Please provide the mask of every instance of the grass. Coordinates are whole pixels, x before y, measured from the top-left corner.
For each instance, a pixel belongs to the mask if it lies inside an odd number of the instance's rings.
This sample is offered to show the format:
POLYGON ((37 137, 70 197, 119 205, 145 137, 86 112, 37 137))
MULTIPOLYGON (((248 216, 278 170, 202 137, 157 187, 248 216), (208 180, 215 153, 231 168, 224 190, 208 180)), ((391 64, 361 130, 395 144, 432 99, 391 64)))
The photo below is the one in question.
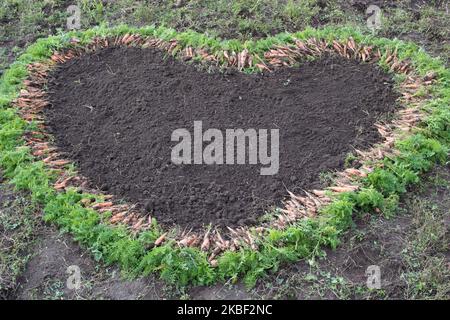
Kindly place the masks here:
POLYGON ((385 10, 383 22, 384 28, 383 32, 390 33, 396 33, 400 35, 406 33, 415 32, 419 32, 425 35, 428 40, 448 40, 448 26, 450 19, 448 12, 436 10, 436 7, 432 4, 428 4, 422 5, 419 12, 413 12, 407 9, 409 8, 403 4, 398 7, 385 10))
POLYGON ((27 49, 3 76, 0 86, 0 122, 2 126, 0 130, 0 162, 5 170, 5 174, 18 189, 30 191, 34 202, 44 207, 45 220, 59 225, 62 230, 73 235, 74 239, 90 249, 96 258, 110 264, 117 263, 129 275, 146 274, 157 272, 168 282, 183 286, 188 284, 207 285, 217 281, 236 280, 243 275, 246 285, 251 286, 269 271, 277 271, 280 264, 321 255, 323 246, 334 248, 340 243, 340 237, 354 224, 353 220, 359 213, 380 209, 388 217, 395 212, 400 195, 405 194, 407 186, 417 183, 421 174, 431 169, 436 162, 446 162, 450 137, 448 102, 450 91, 448 86, 449 72, 438 59, 433 59, 413 44, 374 37, 350 28, 338 28, 308 29, 292 34, 284 33, 264 39, 247 41, 222 40, 191 31, 181 33, 162 27, 131 28, 123 25, 116 28, 100 27, 81 32, 73 32, 41 39, 27 49), (364 187, 358 192, 340 194, 332 203, 324 208, 317 219, 301 220, 285 230, 271 230, 265 239, 260 240, 260 251, 245 249, 235 252, 226 252, 218 259, 218 268, 212 268, 206 260, 206 255, 197 249, 179 248, 171 242, 147 252, 145 248, 158 237, 161 231, 157 226, 136 238, 122 228, 116 228, 104 223, 97 213, 82 206, 81 199, 96 197, 73 190, 57 194, 51 186, 54 176, 52 172, 30 156, 29 149, 22 145, 21 135, 29 129, 29 125, 22 121, 10 106, 10 102, 16 95, 27 72, 25 67, 29 62, 46 60, 53 50, 68 46, 70 38, 76 36, 85 44, 95 36, 117 35, 127 33, 139 33, 146 36, 153 36, 168 40, 174 38, 178 39, 181 46, 205 47, 212 51, 231 48, 237 51, 247 48, 250 52, 262 54, 273 45, 292 41, 292 36, 301 39, 316 37, 328 40, 352 37, 359 42, 376 46, 383 50, 397 48, 400 57, 411 59, 417 71, 422 74, 432 71, 438 75, 438 83, 433 86, 433 97, 426 105, 431 115, 414 133, 396 144, 400 154, 391 158, 385 158, 378 168, 363 181, 364 187))

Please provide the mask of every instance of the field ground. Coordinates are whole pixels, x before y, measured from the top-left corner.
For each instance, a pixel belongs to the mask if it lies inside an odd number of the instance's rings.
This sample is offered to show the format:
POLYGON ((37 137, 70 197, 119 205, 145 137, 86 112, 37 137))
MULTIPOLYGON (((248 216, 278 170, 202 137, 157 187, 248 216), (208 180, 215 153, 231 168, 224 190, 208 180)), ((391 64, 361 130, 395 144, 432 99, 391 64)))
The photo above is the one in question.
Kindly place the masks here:
MULTIPOLYGON (((114 267, 105 267, 93 260, 88 253, 65 235, 60 234, 54 226, 43 224, 39 209, 31 205, 27 194, 16 193, 5 181, 0 186, 0 299, 82 299, 97 298, 101 299, 170 298, 192 299, 213 298, 328 298, 332 299, 365 298, 448 299, 450 295, 450 253, 449 249, 450 209, 450 166, 446 164, 433 170, 420 186, 406 196, 397 215, 390 219, 368 216, 357 223, 358 227, 350 231, 339 248, 322 259, 290 265, 259 281, 255 288, 248 291, 240 284, 234 285, 228 284, 211 287, 183 288, 170 287, 152 277, 131 280, 123 279, 114 267), (66 267, 77 264, 81 268, 83 284, 81 290, 73 291, 66 288, 66 267), (382 290, 367 290, 365 268, 371 264, 380 266, 382 275, 382 290)), ((170 1, 76 1, 82 9, 83 28, 101 23, 114 24, 123 22, 136 25, 162 23, 180 30, 189 28, 223 37, 234 37, 245 39, 273 34, 284 30, 293 31, 309 25, 318 26, 328 24, 354 24, 362 27, 365 23, 365 8, 371 3, 380 5, 386 14, 379 35, 413 40, 421 44, 433 55, 446 59, 450 56, 449 31, 450 19, 446 1, 311 1, 258 1, 242 0, 234 1, 230 7, 229 1, 181 1, 179 7, 170 1)), ((72 1, 30 1, 7 0, 0 3, 0 74, 22 51, 25 46, 40 37, 63 30, 66 18, 65 9, 72 1)))
POLYGON ((383 217, 367 217, 367 221, 359 221, 356 229, 350 232, 337 251, 329 251, 327 257, 318 261, 302 262, 288 266, 260 281, 254 289, 247 291, 242 284, 233 285, 229 284, 207 287, 179 288, 166 286, 160 281, 152 277, 129 280, 123 279, 116 268, 103 266, 93 261, 88 252, 82 249, 66 235, 61 234, 52 226, 45 225, 40 219, 39 210, 30 206, 26 195, 14 193, 6 183, 1 186, 2 203, 0 222, 2 253, 0 257, 2 289, 0 298, 33 299, 133 299, 140 298, 149 299, 172 298, 207 299, 215 298, 230 299, 270 298, 289 299, 327 298, 332 299, 365 298, 398 299, 447 299, 450 291, 449 245, 450 213, 450 166, 437 168, 426 177, 425 182, 404 199, 402 208, 397 217, 387 220, 383 217), (367 290, 365 268, 371 264, 380 266, 382 274, 382 290, 367 290), (82 288, 77 291, 67 289, 65 284, 67 279, 66 268, 71 265, 79 265, 82 273, 82 288))

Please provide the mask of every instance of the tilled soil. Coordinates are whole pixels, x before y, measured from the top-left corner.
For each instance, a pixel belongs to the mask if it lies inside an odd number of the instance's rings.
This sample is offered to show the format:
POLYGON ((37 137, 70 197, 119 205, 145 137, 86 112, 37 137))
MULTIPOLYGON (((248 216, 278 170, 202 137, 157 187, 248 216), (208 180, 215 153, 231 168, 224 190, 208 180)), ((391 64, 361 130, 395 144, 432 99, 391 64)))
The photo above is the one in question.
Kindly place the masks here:
POLYGON ((342 168, 347 154, 357 148, 365 148, 379 141, 380 137, 373 125, 376 120, 388 116, 395 108, 396 95, 392 89, 392 81, 385 73, 373 66, 337 57, 325 57, 317 61, 304 63, 301 67, 280 70, 268 75, 248 75, 241 73, 207 73, 152 49, 122 48, 109 48, 67 62, 54 71, 49 86, 51 106, 45 112, 50 132, 55 136, 58 147, 76 163, 82 175, 88 177, 91 183, 105 192, 133 202, 154 215, 160 223, 196 229, 208 224, 233 226, 255 223, 271 206, 280 205, 288 190, 300 194, 302 190, 319 187, 319 173, 342 168), (171 162, 171 150, 178 143, 170 141, 174 129, 185 128, 192 134, 194 121, 203 121, 203 129, 216 128, 223 132, 227 129, 280 129, 280 162, 278 175, 260 176, 261 165, 176 165, 171 162))

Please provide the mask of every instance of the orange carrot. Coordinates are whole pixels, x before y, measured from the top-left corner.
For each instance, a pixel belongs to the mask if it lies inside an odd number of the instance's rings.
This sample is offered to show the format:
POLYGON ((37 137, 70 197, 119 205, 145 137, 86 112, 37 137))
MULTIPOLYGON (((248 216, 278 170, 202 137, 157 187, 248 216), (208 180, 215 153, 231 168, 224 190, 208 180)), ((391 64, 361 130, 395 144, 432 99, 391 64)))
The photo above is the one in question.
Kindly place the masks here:
POLYGON ((155 246, 159 246, 162 242, 164 242, 165 239, 167 235, 167 232, 163 234, 155 241, 154 245, 155 243, 155 246))
POLYGON ((201 250, 204 251, 208 251, 208 250, 210 246, 210 242, 209 235, 210 231, 209 230, 205 233, 203 241, 201 245, 201 250))

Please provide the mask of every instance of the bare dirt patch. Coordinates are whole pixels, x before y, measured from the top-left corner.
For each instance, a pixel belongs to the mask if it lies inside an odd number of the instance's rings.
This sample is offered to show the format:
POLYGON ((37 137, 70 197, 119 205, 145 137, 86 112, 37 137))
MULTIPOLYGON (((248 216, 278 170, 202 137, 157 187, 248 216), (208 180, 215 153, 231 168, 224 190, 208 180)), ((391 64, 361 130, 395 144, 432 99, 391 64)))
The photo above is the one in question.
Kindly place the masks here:
POLYGON ((145 210, 151 211, 162 224, 198 228, 211 223, 218 226, 254 224, 271 206, 279 205, 287 194, 286 189, 296 193, 319 186, 319 173, 342 168, 347 154, 355 148, 364 148, 378 141, 380 137, 373 124, 381 117, 387 117, 395 108, 396 95, 392 90, 392 82, 388 76, 376 67, 337 57, 328 57, 293 68, 280 70, 268 75, 248 75, 241 73, 206 73, 151 49, 107 48, 96 53, 77 58, 58 67, 49 83, 51 107, 45 111, 50 131, 55 136, 58 147, 76 162, 82 174, 90 179, 92 185, 106 192, 136 203, 145 210), (194 121, 202 121, 204 130, 214 128, 224 131, 231 128, 280 129, 280 172, 272 176, 260 176, 261 165, 176 165, 171 162, 171 149, 176 143, 169 140, 174 129, 185 128, 192 133, 194 121))
POLYGON ((416 187, 403 199, 397 216, 390 219, 368 214, 358 218, 355 228, 345 236, 340 247, 334 251, 327 249, 325 257, 314 262, 303 261, 286 267, 260 283, 253 291, 254 296, 266 299, 434 299, 448 299, 450 292, 450 254, 449 237, 450 225, 449 221, 450 213, 450 185, 448 181, 450 174, 450 166, 439 166, 424 177, 424 183, 416 187), (381 290, 369 290, 366 285, 367 279, 366 269, 372 265, 380 266, 381 275, 381 290))

